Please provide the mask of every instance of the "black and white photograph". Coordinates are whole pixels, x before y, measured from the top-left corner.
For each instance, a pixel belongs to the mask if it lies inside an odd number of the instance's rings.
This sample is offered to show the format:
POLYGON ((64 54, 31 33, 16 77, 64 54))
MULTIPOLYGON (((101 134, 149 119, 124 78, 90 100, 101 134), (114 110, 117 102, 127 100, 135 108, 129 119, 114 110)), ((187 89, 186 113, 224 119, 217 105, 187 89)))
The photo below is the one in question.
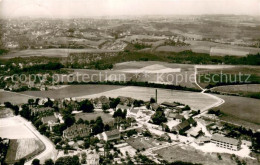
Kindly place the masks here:
POLYGON ((0 0, 0 165, 149 165, 260 165, 260 0, 0 0))

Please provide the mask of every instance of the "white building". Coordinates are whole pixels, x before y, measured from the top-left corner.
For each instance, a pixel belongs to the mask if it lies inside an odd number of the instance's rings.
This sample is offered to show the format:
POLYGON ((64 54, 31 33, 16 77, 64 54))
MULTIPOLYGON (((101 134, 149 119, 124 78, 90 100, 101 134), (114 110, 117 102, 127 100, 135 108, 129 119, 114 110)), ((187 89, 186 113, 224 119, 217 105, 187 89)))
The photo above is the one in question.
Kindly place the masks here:
POLYGON ((225 137, 218 134, 214 134, 211 139, 211 142, 215 144, 216 144, 217 147, 219 147, 227 149, 234 151, 238 151, 240 147, 239 146, 239 141, 236 139, 225 137))

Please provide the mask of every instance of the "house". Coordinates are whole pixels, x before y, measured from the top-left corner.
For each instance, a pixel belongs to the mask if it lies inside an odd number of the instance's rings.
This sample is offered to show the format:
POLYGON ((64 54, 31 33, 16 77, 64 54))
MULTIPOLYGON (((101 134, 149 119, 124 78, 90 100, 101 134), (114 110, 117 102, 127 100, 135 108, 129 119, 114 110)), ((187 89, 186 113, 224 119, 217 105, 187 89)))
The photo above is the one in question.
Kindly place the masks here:
POLYGON ((211 142, 215 144, 216 144, 217 147, 219 147, 227 149, 234 151, 238 151, 239 149, 239 141, 237 139, 225 137, 218 134, 213 134, 213 136, 211 138, 211 142))
POLYGON ((122 96, 117 97, 120 99, 120 103, 124 104, 125 105, 129 105, 133 104, 134 100, 133 98, 122 96))
POLYGON ((188 119, 184 121, 183 121, 179 124, 173 127, 172 130, 172 131, 176 131, 178 134, 180 131, 184 131, 184 132, 191 128, 196 122, 194 119, 190 118, 191 119, 188 119))
POLYGON ((49 115, 51 116, 46 116, 41 118, 41 120, 43 124, 47 124, 52 132, 52 127, 58 124, 58 118, 54 115, 49 115))
POLYGON ((106 131, 102 133, 103 140, 108 141, 110 141, 120 139, 120 133, 118 129, 115 129, 111 131, 106 131))
POLYGON ((175 107, 179 105, 175 103, 164 102, 160 104, 162 105, 161 106, 173 109, 175 107))
POLYGON ((159 107, 160 106, 156 103, 152 103, 150 106, 152 110, 156 111, 159 107))
POLYGON ((183 122, 185 119, 183 115, 181 115, 174 113, 170 112, 168 115, 168 118, 173 118, 171 119, 175 120, 179 122, 183 122))
POLYGON ((108 104, 108 106, 110 102, 109 99, 105 96, 101 96, 98 98, 96 98, 93 100, 95 108, 100 109, 101 109, 103 104, 108 104))
POLYGON ((99 154, 93 151, 92 151, 88 153, 87 152, 86 163, 88 165, 99 165, 99 154))
POLYGON ((211 139, 210 137, 202 136, 202 137, 197 138, 199 139, 195 139, 195 143, 199 145, 202 145, 206 143, 209 143, 211 139))
POLYGON ((89 136, 90 132, 91 134, 91 129, 87 126, 84 124, 75 124, 65 130, 63 132, 63 137, 68 139, 72 139, 76 137, 82 137, 89 136))
POLYGON ((172 128, 172 131, 176 131, 178 133, 181 131, 185 131, 189 129, 190 127, 191 129, 190 124, 186 119, 185 121, 177 125, 172 128))

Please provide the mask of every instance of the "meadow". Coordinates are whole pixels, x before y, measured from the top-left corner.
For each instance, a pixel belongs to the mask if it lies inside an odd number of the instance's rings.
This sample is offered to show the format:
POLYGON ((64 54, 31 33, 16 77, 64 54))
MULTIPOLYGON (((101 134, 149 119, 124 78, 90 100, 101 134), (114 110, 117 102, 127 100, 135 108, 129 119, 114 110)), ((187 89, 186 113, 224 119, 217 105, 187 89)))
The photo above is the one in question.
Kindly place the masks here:
POLYGON ((260 100, 258 99, 249 98, 236 96, 216 95, 216 96, 221 98, 225 100, 225 103, 218 107, 217 108, 225 114, 222 118, 224 120, 231 122, 233 122, 240 125, 244 125, 251 128, 258 129, 260 128, 260 117, 259 119, 260 113, 259 109, 260 105, 260 100))

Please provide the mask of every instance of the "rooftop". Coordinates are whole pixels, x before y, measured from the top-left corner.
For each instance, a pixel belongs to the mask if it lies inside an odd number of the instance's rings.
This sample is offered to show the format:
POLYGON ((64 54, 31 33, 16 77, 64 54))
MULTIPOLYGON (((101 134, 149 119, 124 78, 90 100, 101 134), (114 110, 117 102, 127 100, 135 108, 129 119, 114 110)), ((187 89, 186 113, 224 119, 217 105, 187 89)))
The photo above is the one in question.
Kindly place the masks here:
POLYGON ((225 137, 218 134, 214 134, 211 139, 212 140, 223 142, 228 143, 234 145, 238 145, 239 141, 237 139, 225 137))

